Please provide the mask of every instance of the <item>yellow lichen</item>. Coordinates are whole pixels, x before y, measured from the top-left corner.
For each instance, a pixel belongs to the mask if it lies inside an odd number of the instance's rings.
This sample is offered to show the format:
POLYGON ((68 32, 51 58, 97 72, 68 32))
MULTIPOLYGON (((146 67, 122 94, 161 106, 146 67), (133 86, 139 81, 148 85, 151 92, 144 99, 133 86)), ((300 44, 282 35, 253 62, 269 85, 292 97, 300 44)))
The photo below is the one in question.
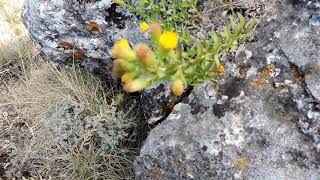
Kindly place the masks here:
POLYGON ((235 168, 241 171, 243 171, 247 170, 248 166, 248 164, 247 160, 243 158, 238 156, 235 160, 234 162, 235 168))

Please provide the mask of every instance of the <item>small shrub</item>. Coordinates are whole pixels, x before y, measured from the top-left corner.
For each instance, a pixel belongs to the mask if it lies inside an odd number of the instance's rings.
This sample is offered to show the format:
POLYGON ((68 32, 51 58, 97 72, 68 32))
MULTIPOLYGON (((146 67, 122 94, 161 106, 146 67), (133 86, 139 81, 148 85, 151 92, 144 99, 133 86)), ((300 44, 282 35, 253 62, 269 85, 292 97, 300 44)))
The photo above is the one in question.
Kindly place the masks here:
MULTIPOLYGON (((124 85, 124 89, 128 92, 136 92, 160 82, 168 81, 172 81, 172 92, 178 96, 182 95, 185 87, 191 85, 199 84, 208 79, 213 80, 218 76, 224 72, 224 66, 219 62, 222 54, 236 50, 239 44, 249 35, 255 24, 255 20, 246 21, 242 15, 238 13, 238 24, 231 15, 230 25, 225 28, 223 32, 211 34, 211 38, 207 39, 199 40, 193 44, 190 28, 197 26, 197 19, 200 15, 197 8, 198 4, 198 0, 188 0, 184 1, 178 0, 159 0, 155 1, 149 0, 142 0, 135 2, 120 0, 116 0, 115 3, 128 9, 133 13, 141 17, 145 21, 140 24, 140 29, 144 32, 148 30, 151 22, 150 30, 152 39, 151 47, 145 44, 139 44, 132 49, 124 38, 114 44, 113 55, 116 59, 114 62, 113 73, 116 78, 120 77, 124 85)), ((221 3, 225 1, 218 1, 221 3)))
MULTIPOLYGON (((127 41, 123 39, 115 43, 113 51, 113 56, 117 59, 114 61, 113 72, 115 77, 121 77, 124 87, 127 92, 135 92, 157 83, 165 81, 172 81, 172 92, 178 96, 182 95, 184 87, 188 85, 193 85, 201 83, 207 79, 213 79, 223 72, 224 68, 220 63, 220 58, 223 53, 233 51, 237 49, 239 43, 248 36, 250 31, 254 28, 254 21, 250 22, 246 22, 244 18, 239 13, 239 24, 231 16, 230 26, 226 27, 224 31, 219 34, 216 33, 212 34, 211 39, 196 43, 185 50, 178 48, 178 33, 168 31, 162 32, 159 24, 152 24, 150 27, 152 42, 151 48, 145 44, 138 44, 132 50, 127 41)), ((142 31, 146 31, 148 26, 144 23, 141 25, 142 31)))

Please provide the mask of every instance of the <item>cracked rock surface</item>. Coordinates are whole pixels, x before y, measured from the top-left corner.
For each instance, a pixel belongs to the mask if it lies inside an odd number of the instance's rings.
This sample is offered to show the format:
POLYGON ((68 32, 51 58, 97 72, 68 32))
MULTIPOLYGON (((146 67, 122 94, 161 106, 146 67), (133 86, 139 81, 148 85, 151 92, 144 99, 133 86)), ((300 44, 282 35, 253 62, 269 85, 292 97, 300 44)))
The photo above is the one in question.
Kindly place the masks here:
POLYGON ((151 131, 140 153, 135 162, 136 179, 255 179, 307 179, 317 180, 320 176, 320 137, 319 68, 320 62, 319 49, 320 41, 318 21, 317 17, 320 11, 319 1, 300 1, 275 1, 269 16, 262 21, 257 29, 257 34, 252 42, 247 43, 244 48, 239 51, 236 56, 225 59, 226 73, 219 84, 207 82, 194 88, 191 93, 175 106, 169 116, 161 123, 151 131))

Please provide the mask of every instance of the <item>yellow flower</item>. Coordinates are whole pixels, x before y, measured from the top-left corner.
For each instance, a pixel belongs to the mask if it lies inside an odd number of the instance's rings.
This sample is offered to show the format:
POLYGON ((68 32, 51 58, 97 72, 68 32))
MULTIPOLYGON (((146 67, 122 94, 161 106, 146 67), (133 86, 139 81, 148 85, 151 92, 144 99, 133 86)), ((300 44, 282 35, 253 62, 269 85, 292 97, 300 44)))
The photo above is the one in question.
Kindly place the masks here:
POLYGON ((135 59, 135 55, 130 46, 127 40, 125 39, 120 39, 120 40, 116 42, 112 50, 112 55, 113 57, 122 59, 127 60, 131 60, 135 59))
POLYGON ((143 89, 148 86, 148 81, 146 79, 142 78, 138 79, 136 79, 128 83, 125 83, 123 88, 124 88, 125 91, 130 93, 139 91, 143 89))
POLYGON ((144 64, 148 66, 152 65, 152 63, 153 65, 155 60, 154 55, 150 48, 145 44, 138 44, 135 48, 134 50, 138 59, 144 64))
POLYGON ((122 75, 121 79, 123 83, 129 83, 133 81, 133 75, 129 73, 124 73, 126 74, 122 75))
POLYGON ((172 89, 172 93, 177 96, 181 96, 183 94, 184 90, 184 84, 182 80, 178 79, 174 81, 171 88, 172 89))
POLYGON ((130 46, 127 40, 123 38, 122 38, 114 44, 116 45, 114 46, 118 45, 122 47, 129 48, 130 46))
POLYGON ((149 25, 145 22, 141 22, 140 24, 140 28, 142 32, 145 32, 149 29, 149 25))
POLYGON ((115 79, 120 78, 124 72, 122 65, 122 61, 121 59, 117 59, 113 62, 112 73, 112 77, 115 79))
POLYGON ((178 44, 178 36, 176 32, 164 32, 160 37, 160 44, 164 49, 169 50, 176 48, 178 44))

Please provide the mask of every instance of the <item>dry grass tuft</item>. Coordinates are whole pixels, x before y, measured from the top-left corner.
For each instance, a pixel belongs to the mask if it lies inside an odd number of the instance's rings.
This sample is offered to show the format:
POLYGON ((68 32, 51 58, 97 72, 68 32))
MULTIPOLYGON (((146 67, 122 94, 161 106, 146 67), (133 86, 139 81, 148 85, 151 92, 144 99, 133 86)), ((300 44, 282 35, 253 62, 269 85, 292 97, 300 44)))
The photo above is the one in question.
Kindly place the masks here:
MULTIPOLYGON (((8 27, 1 27, 4 28, 8 28, 9 32, 6 32, 16 37, 20 37, 25 35, 25 30, 22 23, 21 18, 20 12, 23 5, 24 0, 0 0, 0 14, 1 24, 6 26, 8 27)), ((4 40, 0 40, 0 42, 2 41, 4 40)))
POLYGON ((25 61, 28 61, 34 59, 34 57, 37 53, 36 49, 34 47, 30 41, 26 38, 21 38, 18 40, 13 40, 9 42, 6 44, 0 44, 0 69, 2 66, 2 68, 6 67, 11 64, 20 65, 25 61))
POLYGON ((86 107, 86 109, 92 113, 99 112, 106 115, 110 108, 108 100, 114 95, 112 89, 107 92, 103 92, 105 91, 100 80, 90 73, 85 71, 73 68, 69 69, 59 69, 50 63, 44 60, 40 60, 39 62, 30 62, 28 65, 27 71, 21 79, 23 86, 19 87, 18 92, 13 92, 10 99, 15 101, 14 104, 24 105, 27 112, 32 112, 31 116, 35 116, 47 111, 53 104, 68 99, 78 102, 86 107))
POLYGON ((113 89, 106 90, 100 80, 90 73, 80 69, 59 69, 50 63, 40 59, 29 63, 19 77, 19 82, 12 86, 8 86, 8 92, 4 101, 0 103, 0 107, 12 108, 17 114, 12 121, 3 122, 1 129, 6 133, 16 136, 18 143, 11 147, 10 161, 12 168, 9 172, 9 177, 36 176, 58 178, 87 179, 129 179, 133 177, 132 164, 134 153, 128 150, 123 143, 129 138, 126 131, 135 126, 131 110, 132 106, 125 110, 121 107, 123 96, 113 89), (109 130, 113 132, 110 136, 109 130))
POLYGON ((21 21, 20 11, 24 0, 0 0, 0 59, 0 68, 6 66, 12 62, 19 62, 19 63, 23 60, 28 60, 33 59, 33 55, 36 53, 34 48, 31 43, 26 37, 26 32, 24 27, 21 21))
POLYGON ((56 67, 47 61, 42 59, 31 43, 27 40, 20 16, 20 10, 23 0, 0 0, 0 115, 0 177, 11 178, 24 178, 48 179, 133 179, 132 163, 135 153, 131 149, 127 148, 130 144, 130 137, 135 130, 133 104, 126 107, 122 106, 124 96, 114 88, 106 88, 100 80, 89 72, 80 69, 56 67))

